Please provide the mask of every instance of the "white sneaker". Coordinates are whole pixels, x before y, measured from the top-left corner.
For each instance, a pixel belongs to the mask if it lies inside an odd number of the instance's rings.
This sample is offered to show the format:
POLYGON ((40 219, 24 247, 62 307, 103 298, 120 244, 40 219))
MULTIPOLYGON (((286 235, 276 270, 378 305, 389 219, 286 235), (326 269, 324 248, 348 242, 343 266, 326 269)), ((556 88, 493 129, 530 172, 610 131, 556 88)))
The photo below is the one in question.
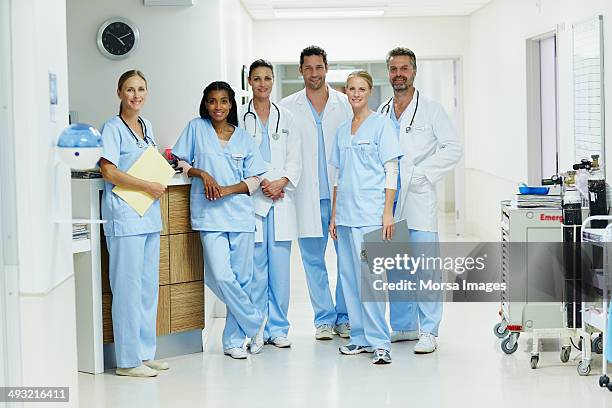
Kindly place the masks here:
POLYGON ((246 359, 248 354, 247 353, 244 349, 245 348, 237 347, 236 347, 224 350, 224 354, 231 357, 235 359, 246 359))
POLYGON ((333 338, 333 330, 331 325, 327 324, 323 324, 316 327, 315 339, 319 340, 332 340, 333 338))
POLYGON ((120 376, 141 377, 154 377, 158 375, 158 371, 143 364, 137 367, 127 368, 116 368, 116 375, 120 376))
POLYGON ((417 330, 413 330, 409 331, 392 331, 390 337, 392 343, 398 342, 409 341, 414 341, 419 339, 419 331, 417 330))
POLYGON ((373 352, 375 353, 374 354, 372 360, 373 364, 378 365, 390 364, 392 361, 390 353, 390 351, 382 349, 378 349, 373 352))
POLYGON ((149 367, 158 371, 167 370, 170 368, 168 362, 155 360, 146 360, 148 361, 143 361, 143 364, 149 367))
POLYGON ((348 322, 344 322, 334 326, 334 330, 339 337, 344 338, 350 338, 350 325, 348 322))
POLYGON ((418 343, 414 346, 414 354, 426 354, 431 353, 436 350, 437 346, 436 337, 429 333, 421 333, 418 343))
POLYGON ((278 336, 280 337, 276 337, 269 342, 271 344, 279 348, 287 348, 291 347, 291 343, 289 339, 286 337, 278 336))
POLYGON ((264 345, 263 335, 264 333, 266 324, 268 319, 265 315, 264 318, 260 326, 256 335, 252 338, 250 343, 249 350, 252 354, 256 354, 260 353, 264 345))

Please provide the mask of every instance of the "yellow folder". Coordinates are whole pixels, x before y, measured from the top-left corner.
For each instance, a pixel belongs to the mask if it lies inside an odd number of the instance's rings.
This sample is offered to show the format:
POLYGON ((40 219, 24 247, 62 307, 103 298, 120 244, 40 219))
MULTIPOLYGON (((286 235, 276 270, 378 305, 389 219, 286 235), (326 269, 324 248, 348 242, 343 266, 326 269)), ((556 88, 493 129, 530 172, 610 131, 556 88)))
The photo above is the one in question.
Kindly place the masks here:
MULTIPOLYGON (((149 146, 130 168, 126 173, 130 175, 141 179, 167 185, 176 172, 172 167, 153 146, 149 146)), ((115 186, 112 191, 125 201, 142 217, 155 200, 146 193, 115 186)))

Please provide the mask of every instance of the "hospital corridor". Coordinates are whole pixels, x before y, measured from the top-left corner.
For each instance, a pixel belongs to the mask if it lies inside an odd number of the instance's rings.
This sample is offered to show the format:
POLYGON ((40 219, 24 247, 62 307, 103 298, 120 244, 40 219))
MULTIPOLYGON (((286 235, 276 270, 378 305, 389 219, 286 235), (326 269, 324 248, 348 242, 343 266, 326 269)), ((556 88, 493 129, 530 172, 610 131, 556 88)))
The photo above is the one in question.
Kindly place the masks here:
POLYGON ((612 1, 601 0, 0 0, 0 408, 57 407, 110 408, 341 407, 612 407, 612 196, 608 117, 612 124, 612 1))

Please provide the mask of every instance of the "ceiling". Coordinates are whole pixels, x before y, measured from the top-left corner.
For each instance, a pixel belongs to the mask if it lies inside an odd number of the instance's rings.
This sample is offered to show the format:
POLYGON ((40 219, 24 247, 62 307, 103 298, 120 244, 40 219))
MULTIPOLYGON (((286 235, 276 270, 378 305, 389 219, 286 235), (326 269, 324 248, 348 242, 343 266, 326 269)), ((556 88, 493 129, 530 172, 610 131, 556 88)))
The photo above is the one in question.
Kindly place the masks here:
POLYGON ((278 19, 331 18, 344 18, 357 17, 361 18, 374 17, 390 18, 395 17, 440 16, 463 16, 471 14, 493 0, 359 0, 241 0, 243 5, 254 20, 278 19))

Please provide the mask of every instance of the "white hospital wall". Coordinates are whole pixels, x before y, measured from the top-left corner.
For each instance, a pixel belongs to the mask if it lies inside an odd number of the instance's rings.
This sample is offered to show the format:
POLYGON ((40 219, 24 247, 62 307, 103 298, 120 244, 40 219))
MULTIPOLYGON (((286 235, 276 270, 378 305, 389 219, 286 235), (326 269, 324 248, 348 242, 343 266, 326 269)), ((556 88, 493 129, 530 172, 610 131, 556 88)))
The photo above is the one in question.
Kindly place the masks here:
POLYGON ((71 208, 69 168, 58 164, 55 147, 59 134, 68 122, 68 91, 67 84, 65 6, 65 0, 13 0, 11 4, 11 26, 13 109, 13 123, 16 161, 19 165, 16 182, 18 253, 20 279, 19 286, 19 311, 22 385, 35 386, 70 386, 70 406, 78 405, 74 278, 73 274, 71 229, 69 224, 59 225, 54 220, 70 217, 71 208), (50 115, 49 72, 57 75, 58 104, 54 121, 50 115))
MULTIPOLYGON (((236 90, 240 89, 241 82, 240 68, 251 62, 251 39, 252 21, 239 0, 200 1, 189 7, 144 7, 142 0, 67 0, 68 61, 70 109, 78 112, 78 120, 98 126, 118 111, 118 102, 116 91, 118 77, 125 71, 131 69, 140 69, 147 77, 149 92, 143 115, 152 121, 159 148, 171 147, 188 121, 199 114, 199 107, 204 87, 214 80, 227 80, 236 90), (140 42, 138 49, 125 60, 113 61, 101 55, 96 46, 96 35, 99 27, 106 19, 117 16, 128 18, 139 28, 140 42)), ((219 301, 210 290, 206 287, 205 324, 210 329, 217 314, 219 301)))
POLYGON ((419 58, 460 56, 465 53, 468 43, 468 17, 417 17, 419 18, 355 19, 264 20, 253 22, 253 53, 255 58, 264 58, 276 63, 296 63, 303 48, 310 45, 318 45, 325 49, 330 61, 383 61, 388 50, 398 46, 410 47, 419 58))
MULTIPOLYGON (((600 13, 604 15, 605 72, 605 82, 612 83, 612 36, 605 28, 612 17, 612 4, 604 0, 593 1, 565 0, 496 0, 470 16, 469 25, 469 46, 465 61, 464 87, 466 156, 466 215, 468 231, 476 233, 488 240, 499 240, 499 200, 510 199, 515 192, 517 183, 527 179, 526 90, 526 39, 553 30, 560 24, 558 56, 559 108, 560 169, 566 170, 573 162, 574 153, 571 61, 571 24, 600 13)), ((608 118, 612 118, 612 105, 607 103, 606 112, 608 118)), ((612 88, 607 86, 606 99, 611 100, 612 88)), ((608 150, 606 163, 612 156, 612 150, 608 150)), ((609 176, 612 169, 607 168, 609 176)))
POLYGON ((213 80, 229 79, 232 85, 239 85, 239 67, 250 59, 250 45, 245 39, 250 38, 250 19, 238 0, 200 1, 190 7, 144 7, 142 0, 67 0, 68 48, 70 109, 78 112, 78 120, 98 126, 117 112, 119 102, 116 95, 117 78, 128 69, 141 69, 148 80, 149 94, 143 113, 153 124, 159 147, 171 147, 188 121, 199 114, 199 105, 204 87, 213 80), (125 60, 113 61, 102 56, 96 46, 96 36, 99 26, 107 19, 114 16, 128 17, 140 30, 140 43, 138 49, 125 60))

